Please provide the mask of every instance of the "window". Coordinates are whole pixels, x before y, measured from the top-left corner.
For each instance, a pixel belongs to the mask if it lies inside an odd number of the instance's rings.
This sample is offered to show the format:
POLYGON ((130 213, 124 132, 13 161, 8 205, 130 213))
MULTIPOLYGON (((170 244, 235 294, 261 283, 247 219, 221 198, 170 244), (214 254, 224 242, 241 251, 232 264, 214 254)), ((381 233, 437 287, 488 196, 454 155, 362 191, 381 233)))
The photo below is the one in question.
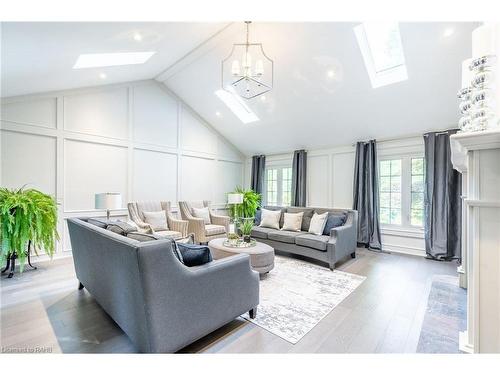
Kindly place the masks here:
POLYGON ((366 22, 355 27, 354 30, 373 89, 379 87, 406 80, 408 78, 400 32, 398 23, 388 23, 366 22))
POLYGON ((411 158, 411 220, 410 219, 411 225, 419 226, 423 226, 424 198, 424 158, 411 158))
POLYGON ((268 169, 267 172, 267 182, 266 186, 267 186, 266 192, 267 202, 268 205, 278 205, 278 176, 277 178, 278 170, 276 169, 268 169))
POLYGON ((418 227, 422 227, 423 223, 424 207, 424 158, 420 156, 403 156, 379 161, 379 190, 380 212, 380 221, 382 225, 387 226, 418 227))
POLYGON ((266 178, 265 201, 267 205, 288 206, 291 204, 291 194, 292 172, 292 167, 272 167, 266 169, 266 178))
POLYGON ((385 160, 380 162, 380 212, 380 219, 382 224, 392 224, 401 225, 401 160, 385 160))

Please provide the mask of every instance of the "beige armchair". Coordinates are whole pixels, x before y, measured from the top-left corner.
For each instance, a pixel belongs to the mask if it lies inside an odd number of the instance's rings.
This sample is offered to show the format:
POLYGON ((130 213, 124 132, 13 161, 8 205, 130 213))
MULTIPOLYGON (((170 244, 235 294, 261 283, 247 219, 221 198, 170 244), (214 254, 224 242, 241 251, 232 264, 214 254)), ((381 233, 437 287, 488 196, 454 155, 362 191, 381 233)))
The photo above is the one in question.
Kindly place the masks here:
POLYGON ((176 239, 184 238, 188 236, 188 228, 189 224, 188 221, 176 219, 171 212, 171 203, 166 201, 158 202, 149 202, 132 202, 127 204, 130 219, 138 226, 140 230, 147 232, 154 233, 161 236, 176 239), (166 211, 168 229, 158 231, 154 231, 150 224, 145 222, 143 212, 150 212, 153 211, 166 211))
POLYGON ((196 243, 205 243, 211 240, 211 239, 225 237, 229 231, 230 218, 227 216, 215 215, 210 208, 210 201, 195 202, 179 201, 179 208, 182 219, 187 220, 189 223, 188 231, 194 234, 196 243), (205 224, 204 219, 195 217, 193 214, 193 208, 203 208, 208 206, 210 214, 210 224, 205 224))

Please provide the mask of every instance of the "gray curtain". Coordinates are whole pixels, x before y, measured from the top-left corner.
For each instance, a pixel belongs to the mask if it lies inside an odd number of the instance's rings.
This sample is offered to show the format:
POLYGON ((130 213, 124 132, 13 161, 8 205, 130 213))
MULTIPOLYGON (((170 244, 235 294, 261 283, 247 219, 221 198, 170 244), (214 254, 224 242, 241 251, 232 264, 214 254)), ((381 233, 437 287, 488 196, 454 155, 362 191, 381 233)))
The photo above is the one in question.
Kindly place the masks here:
POLYGON ((378 175, 376 148, 376 140, 371 140, 367 142, 358 142, 356 146, 355 168, 354 181, 353 209, 358 211, 358 243, 363 245, 368 248, 381 250, 381 241, 379 217, 378 175))
POLYGON ((252 157, 252 162, 251 185, 251 189, 255 192, 262 194, 263 190, 264 181, 265 167, 265 155, 258 155, 252 157))
POLYGON ((425 184, 424 205, 425 245, 428 258, 439 260, 461 259, 461 175, 452 167, 449 137, 458 130, 451 130, 446 132, 432 132, 424 135, 425 155, 425 184))
POLYGON ((307 198, 306 191, 307 162, 307 152, 304 150, 298 150, 294 152, 292 168, 292 185, 291 190, 292 206, 300 206, 305 207, 307 198))

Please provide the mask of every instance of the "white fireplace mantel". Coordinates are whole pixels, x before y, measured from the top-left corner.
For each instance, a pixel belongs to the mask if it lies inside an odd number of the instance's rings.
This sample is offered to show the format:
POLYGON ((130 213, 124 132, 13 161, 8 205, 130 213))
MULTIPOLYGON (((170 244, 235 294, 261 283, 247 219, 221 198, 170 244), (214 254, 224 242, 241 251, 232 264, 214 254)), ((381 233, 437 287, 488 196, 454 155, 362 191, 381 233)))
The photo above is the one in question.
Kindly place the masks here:
POLYGON ((488 131, 469 133, 459 133, 450 137, 451 156, 453 167, 462 174, 462 263, 461 285, 467 288, 467 330, 460 333, 460 350, 472 353, 500 353, 500 130, 488 130, 488 131))

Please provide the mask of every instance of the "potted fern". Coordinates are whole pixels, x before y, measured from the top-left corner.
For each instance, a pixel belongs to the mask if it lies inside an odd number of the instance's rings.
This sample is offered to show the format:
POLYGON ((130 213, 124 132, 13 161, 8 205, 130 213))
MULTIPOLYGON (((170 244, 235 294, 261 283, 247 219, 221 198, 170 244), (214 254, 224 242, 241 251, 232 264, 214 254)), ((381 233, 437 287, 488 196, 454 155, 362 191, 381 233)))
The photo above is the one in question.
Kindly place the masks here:
POLYGON ((57 231, 57 204, 54 198, 35 189, 27 189, 23 188, 17 189, 0 188, 0 258, 2 262, 7 261, 7 266, 2 272, 7 270, 10 263, 12 264, 9 279, 13 276, 16 258, 20 261, 20 271, 22 272, 28 256, 31 244, 38 256, 37 248, 43 248, 50 257, 53 255, 56 241, 59 237, 57 231))
POLYGON ((240 204, 234 205, 230 211, 231 216, 234 218, 253 218, 257 209, 260 205, 261 199, 261 194, 257 193, 250 189, 246 190, 240 187, 236 187, 234 193, 243 194, 243 202, 240 204))

